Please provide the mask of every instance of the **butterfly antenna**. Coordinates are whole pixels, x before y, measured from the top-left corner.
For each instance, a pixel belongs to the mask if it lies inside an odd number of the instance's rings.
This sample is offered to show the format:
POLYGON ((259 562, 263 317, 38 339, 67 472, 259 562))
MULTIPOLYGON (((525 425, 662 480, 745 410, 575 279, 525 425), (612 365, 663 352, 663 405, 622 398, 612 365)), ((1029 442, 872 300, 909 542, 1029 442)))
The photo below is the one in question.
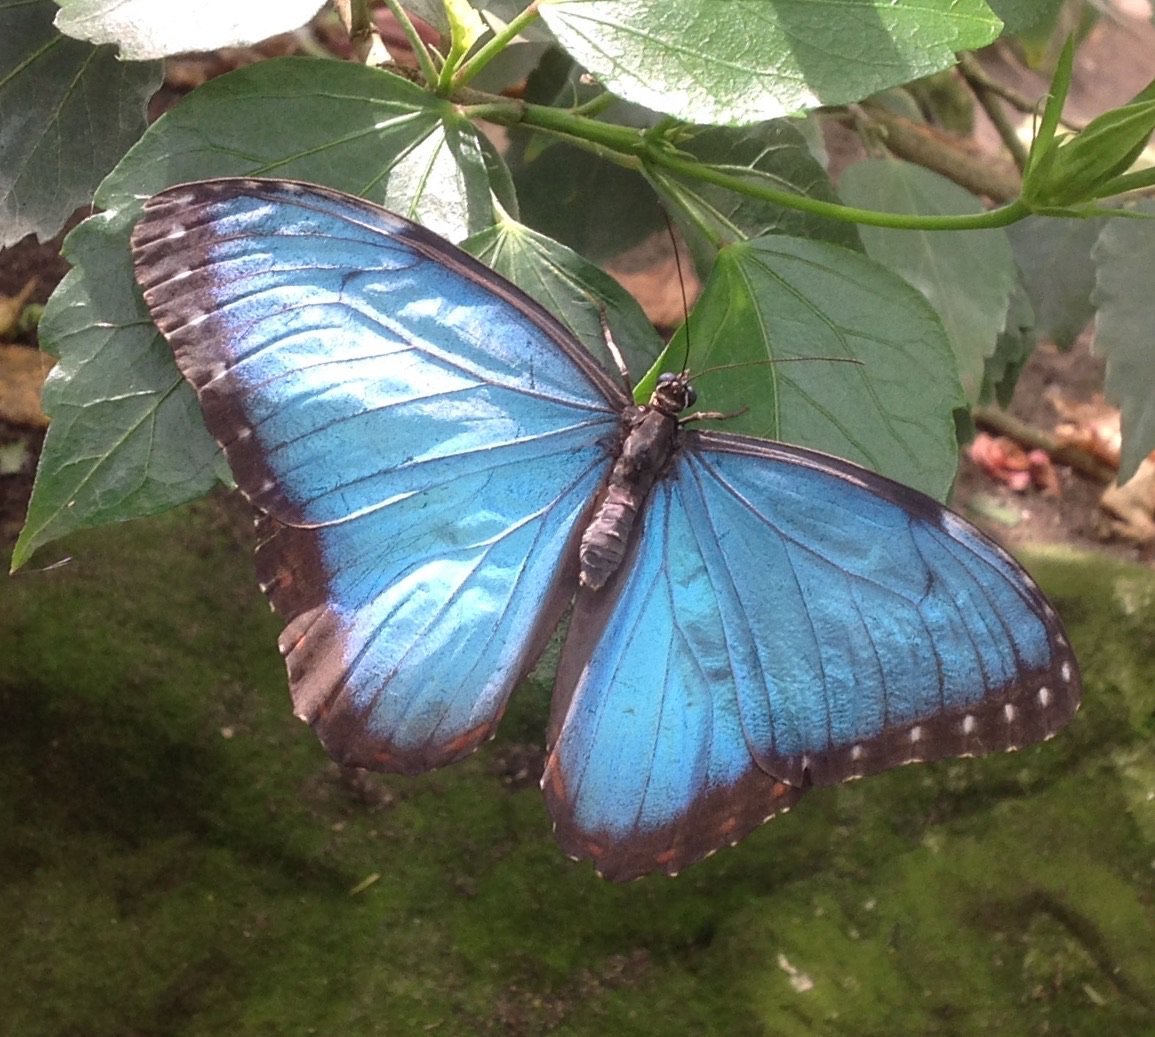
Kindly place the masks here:
POLYGON ((688 301, 680 253, 674 228, 668 212, 663 206, 661 210, 667 227, 672 246, 679 287, 683 306, 685 337, 686 344, 683 363, 680 370, 684 373, 687 369, 690 351, 690 331, 688 301))
POLYGON ((695 372, 695 381, 703 376, 721 371, 745 367, 770 365, 794 362, 819 362, 846 363, 861 366, 865 366, 863 361, 856 358, 838 357, 818 357, 802 356, 759 359, 718 365, 695 372))

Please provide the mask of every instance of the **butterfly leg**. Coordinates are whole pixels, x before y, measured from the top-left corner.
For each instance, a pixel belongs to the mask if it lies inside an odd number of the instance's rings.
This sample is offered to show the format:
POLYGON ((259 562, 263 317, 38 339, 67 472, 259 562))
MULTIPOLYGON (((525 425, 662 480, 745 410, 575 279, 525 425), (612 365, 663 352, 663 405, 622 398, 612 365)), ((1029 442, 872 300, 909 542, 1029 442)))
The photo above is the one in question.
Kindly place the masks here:
POLYGON ((627 394, 632 396, 632 383, 630 373, 623 355, 616 344, 609 326, 605 309, 602 306, 599 310, 599 317, 605 343, 622 377, 627 394))
POLYGON ((749 409, 748 406, 744 406, 735 411, 729 412, 703 411, 695 412, 680 418, 680 424, 687 424, 693 421, 714 420, 729 420, 742 415, 749 409))

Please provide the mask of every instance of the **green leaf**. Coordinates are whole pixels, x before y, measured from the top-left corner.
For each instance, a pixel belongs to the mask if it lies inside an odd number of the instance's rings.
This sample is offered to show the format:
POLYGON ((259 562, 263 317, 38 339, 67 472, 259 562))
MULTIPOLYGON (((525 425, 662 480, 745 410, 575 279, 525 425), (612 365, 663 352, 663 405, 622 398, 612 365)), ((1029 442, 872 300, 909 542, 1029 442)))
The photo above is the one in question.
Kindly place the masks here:
POLYGON ((216 444, 205 430, 198 406, 154 328, 133 281, 126 241, 132 219, 107 213, 90 218, 69 235, 64 251, 74 267, 51 297, 40 325, 40 341, 61 358, 44 385, 43 404, 52 421, 44 443, 40 468, 24 527, 13 552, 12 569, 21 566, 39 546, 76 530, 161 511, 204 493, 216 482, 220 458, 216 444))
MULTIPOLYGON (((437 30, 444 36, 448 36, 450 31, 449 18, 443 0, 404 0, 401 6, 409 17, 415 16, 437 30)), ((485 4, 478 4, 482 8, 485 4)))
MULTIPOLYGON (((952 412, 963 404, 950 348, 938 317, 917 292, 882 266, 862 254, 830 244, 783 236, 770 236, 722 248, 690 321, 690 356, 701 408, 710 411, 747 411, 717 426, 816 448, 845 457, 939 497, 945 495, 953 478, 957 456, 952 412), (710 367, 751 363, 755 365, 711 372, 710 367)), ((680 359, 684 345, 684 328, 672 344, 671 355, 680 359)))
POLYGON ((312 181, 366 197, 425 224, 451 240, 460 240, 493 224, 493 214, 486 158, 473 125, 450 103, 433 96, 406 79, 352 63, 291 57, 263 62, 209 81, 159 120, 102 186, 100 203, 109 209, 127 205, 175 183, 226 175, 268 176, 312 181))
POLYGON ((1003 21, 1006 34, 1016 34, 1046 23, 1049 30, 1066 0, 987 0, 991 9, 1003 21))
POLYGON ((1126 172, 1144 149, 1155 127, 1155 101, 1146 100, 1112 110, 1094 119, 1085 129, 1059 146, 1053 165, 1044 184, 1032 194, 1032 203, 1043 205, 1063 205, 1076 204, 1115 193, 1115 186, 1103 188, 1114 178, 1126 172))
POLYGON ((564 323, 609 372, 618 368, 604 341, 602 317, 603 313, 631 373, 636 377, 647 371, 660 352, 663 344, 638 304, 615 279, 571 250, 509 218, 502 218, 495 226, 463 243, 463 248, 512 281, 564 323))
POLYGON ((1003 407, 1009 407, 1019 377, 1037 341, 1033 311, 1025 287, 1018 281, 1011 296, 1006 325, 997 338, 995 350, 985 363, 982 389, 979 401, 984 404, 996 402, 1003 407))
POLYGON ((445 0, 444 5, 449 27, 451 40, 451 54, 455 59, 469 52, 472 47, 487 31, 484 21, 474 7, 466 0, 445 0))
MULTIPOLYGON (((512 129, 509 157, 523 221, 534 229, 599 263, 620 255, 666 225, 654 189, 641 174, 563 141, 543 140, 540 135, 512 129)), ((653 113, 617 101, 601 117, 611 123, 641 127, 653 125, 658 117, 653 113)))
POLYGON ((76 268, 53 296, 41 330, 41 341, 62 356, 45 396, 55 420, 42 454, 27 524, 17 549, 17 565, 37 546, 76 528, 150 514, 201 494, 211 481, 214 450, 203 429, 193 394, 178 376, 167 346, 152 327, 129 272, 128 234, 144 199, 171 184, 223 175, 268 175, 314 181, 387 203, 458 239, 492 224, 493 212, 485 159, 475 132, 451 104, 435 99, 405 80, 351 63, 284 58, 255 65, 207 83, 156 123, 102 184, 96 200, 107 212, 80 225, 66 245, 76 268))
POLYGON ((200 0, 196 3, 159 3, 154 0, 59 0, 60 12, 56 20, 57 27, 66 35, 95 44, 119 44, 122 59, 153 59, 189 51, 209 51, 231 46, 246 46, 282 32, 289 32, 307 23, 322 5, 319 0, 200 0))
MULTIPOLYGON (((1003 229, 948 232, 893 230, 864 226, 859 229, 868 254, 900 275, 924 295, 941 317, 957 361, 959 376, 969 402, 979 401, 985 360, 991 356, 1006 322, 1010 297, 1016 282, 1016 272, 1008 239, 1003 229)), ((909 163, 889 159, 861 161, 847 168, 840 182, 840 192, 847 204, 892 212, 953 215, 982 212, 982 207, 974 196, 937 174, 909 163)))
POLYGON ((0 248, 32 232, 43 238, 53 237, 75 209, 90 202, 98 184, 146 128, 146 102, 162 81, 161 65, 121 63, 112 48, 98 48, 61 36, 51 25, 56 8, 49 0, 0 0, 0 248))
POLYGON ((695 124, 750 124, 824 104, 842 104, 953 66, 955 51, 984 46, 998 36, 1001 25, 982 0, 845 0, 834 6, 824 0, 750 0, 720 4, 718 0, 542 0, 539 12, 567 52, 619 96, 695 124))
POLYGON ((1144 190, 1151 187, 1155 187, 1155 169, 1151 168, 1134 170, 1112 178, 1101 186, 1097 192, 1097 197, 1108 198, 1134 191, 1144 190))
POLYGON ((1073 73, 1075 40, 1073 36, 1068 39, 1059 56, 1046 102, 1030 148, 1023 176, 1022 198, 1025 202, 1041 190, 1054 161, 1058 143, 1056 136, 1073 73))
POLYGON ((1070 347, 1095 314, 1091 299, 1096 271, 1091 260, 1091 250, 1106 222, 1103 218, 1079 220, 1033 216, 1006 228, 1014 256, 1035 313, 1037 336, 1064 349, 1070 347))
MULTIPOLYGON (((607 262, 667 226, 653 189, 639 172, 568 143, 512 126, 506 159, 513 174, 523 222, 596 262, 607 262)), ((537 96, 537 103, 558 106, 579 104, 603 92, 581 82, 582 72, 565 53, 553 46, 526 84, 537 96)), ((614 100, 598 118, 610 125, 649 128, 661 117, 636 105, 614 100)))
MULTIPOLYGON (((1155 341, 1152 337, 1151 300, 1151 272, 1155 265, 1155 222, 1148 220, 1113 220, 1103 229, 1092 252, 1097 274, 1091 303, 1097 308, 1094 351, 1107 359, 1105 389, 1108 399, 1121 408, 1123 437, 1119 481, 1124 482, 1134 474, 1142 460, 1155 448, 1155 341)), ((1155 202, 1145 201, 1135 208, 1142 213, 1155 214, 1155 202)))
MULTIPOLYGON (((680 176, 656 164, 646 171, 659 193, 684 230, 702 270, 708 270, 718 245, 773 233, 823 240, 861 250, 862 243, 854 224, 813 215, 724 189, 690 176, 680 176)), ((779 119, 745 128, 705 127, 688 129, 677 141, 679 149, 694 157, 705 167, 732 175, 754 184, 807 197, 834 202, 840 201, 823 167, 814 158, 804 136, 794 121, 779 119)))

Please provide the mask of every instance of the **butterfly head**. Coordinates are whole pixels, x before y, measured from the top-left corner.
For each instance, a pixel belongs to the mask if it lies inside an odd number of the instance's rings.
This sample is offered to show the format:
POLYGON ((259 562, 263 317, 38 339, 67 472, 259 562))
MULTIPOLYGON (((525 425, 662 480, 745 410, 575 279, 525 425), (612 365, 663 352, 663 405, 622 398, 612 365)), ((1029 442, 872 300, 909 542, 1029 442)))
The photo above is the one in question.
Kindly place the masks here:
POLYGON ((688 374, 684 371, 678 373, 668 372, 660 374, 648 406, 671 417, 675 417, 696 402, 696 392, 690 383, 688 374))

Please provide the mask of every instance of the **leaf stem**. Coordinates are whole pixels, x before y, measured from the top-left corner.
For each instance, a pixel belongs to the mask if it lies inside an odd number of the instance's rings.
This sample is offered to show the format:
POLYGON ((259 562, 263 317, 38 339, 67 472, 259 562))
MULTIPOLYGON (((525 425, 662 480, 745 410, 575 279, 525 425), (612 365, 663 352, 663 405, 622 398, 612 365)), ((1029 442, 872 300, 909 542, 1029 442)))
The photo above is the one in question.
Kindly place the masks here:
POLYGON ((574 115, 590 117, 596 116, 605 110, 617 100, 616 96, 608 91, 604 91, 583 104, 577 105, 568 110, 574 115))
POLYGON ((431 88, 438 82, 438 69, 433 55, 422 39, 409 17, 397 0, 385 0, 386 5, 400 26, 414 54, 425 82, 431 88))
POLYGON ((355 56, 360 63, 375 67, 383 64, 390 60, 376 25, 370 13, 367 0, 335 0, 335 7, 352 44, 355 56))
POLYGON ((457 68, 453 78, 453 87, 460 88, 467 84, 521 33, 523 29, 539 17, 537 0, 533 0, 529 5, 509 22, 487 42, 457 68))

